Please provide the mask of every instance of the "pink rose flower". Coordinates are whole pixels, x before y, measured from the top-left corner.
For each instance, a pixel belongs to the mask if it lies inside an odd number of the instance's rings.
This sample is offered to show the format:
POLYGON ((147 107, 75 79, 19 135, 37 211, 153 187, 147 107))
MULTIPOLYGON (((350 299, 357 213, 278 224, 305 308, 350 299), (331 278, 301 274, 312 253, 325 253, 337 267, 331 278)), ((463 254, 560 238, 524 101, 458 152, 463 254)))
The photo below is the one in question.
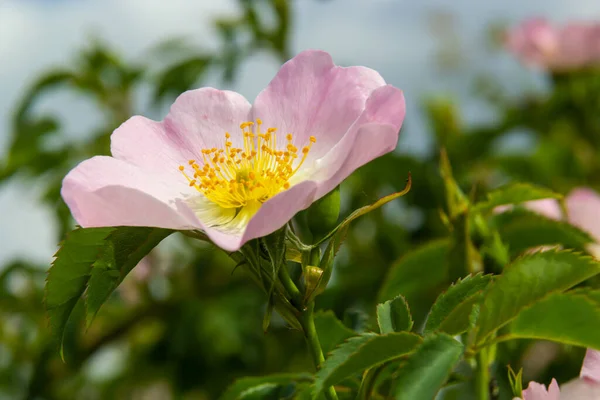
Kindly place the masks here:
MULTIPOLYGON (((580 187, 572 190, 568 195, 565 200, 567 216, 565 217, 558 201, 554 199, 544 199, 526 202, 523 206, 532 211, 552 219, 559 220, 566 219, 571 224, 589 233, 596 242, 588 247, 588 251, 600 259, 600 195, 590 188, 580 187)), ((498 206, 494 212, 499 213, 509 210, 514 206, 498 206)))
POLYGON ((402 91, 386 83, 376 71, 365 67, 339 67, 334 65, 329 54, 319 51, 304 51, 285 64, 252 105, 242 96, 234 92, 203 88, 186 92, 178 97, 163 121, 157 122, 136 115, 117 128, 111 136, 111 157, 97 156, 82 162, 64 178, 61 194, 77 222, 84 227, 121 226, 146 226, 185 230, 203 230, 218 247, 234 252, 249 240, 267 235, 282 227, 297 213, 333 189, 355 170, 371 160, 395 149, 405 113, 405 101, 402 91))
MULTIPOLYGON (((569 382, 564 385, 560 389, 554 378, 547 390, 544 385, 534 382, 530 382, 528 388, 522 392, 522 400, 587 400, 600 399, 600 352, 595 350, 588 349, 585 356, 582 368, 580 373, 580 377, 569 382)), ((520 400, 516 398, 513 400, 520 400)))
POLYGON ((542 18, 534 18, 525 21, 507 34, 506 41, 506 48, 526 65, 553 71, 570 70, 600 64, 600 23, 574 22, 561 27, 554 26, 542 18))

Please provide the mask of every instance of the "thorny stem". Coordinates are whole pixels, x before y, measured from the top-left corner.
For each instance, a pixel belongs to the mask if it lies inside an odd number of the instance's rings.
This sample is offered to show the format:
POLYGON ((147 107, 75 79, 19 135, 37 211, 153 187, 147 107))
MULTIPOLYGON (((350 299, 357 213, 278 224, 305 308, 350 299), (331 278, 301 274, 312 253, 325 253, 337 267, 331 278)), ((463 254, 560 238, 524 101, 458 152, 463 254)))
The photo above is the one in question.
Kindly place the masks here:
MULTIPOLYGON (((318 370, 325 359, 322 350, 316 330, 314 319, 314 303, 310 303, 307 308, 300 316, 299 321, 302 326, 306 340, 314 362, 316 369, 318 370)), ((334 387, 330 387, 325 390, 325 397, 329 400, 337 400, 338 398, 334 387)))

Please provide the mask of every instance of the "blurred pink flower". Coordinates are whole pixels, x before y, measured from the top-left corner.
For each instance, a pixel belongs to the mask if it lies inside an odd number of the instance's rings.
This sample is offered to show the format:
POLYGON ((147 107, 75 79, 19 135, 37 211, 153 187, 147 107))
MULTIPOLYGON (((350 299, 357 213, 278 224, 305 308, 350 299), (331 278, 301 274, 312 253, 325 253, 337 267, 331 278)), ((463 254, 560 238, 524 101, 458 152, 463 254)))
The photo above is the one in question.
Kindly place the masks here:
MULTIPOLYGON (((523 400, 559 400, 560 396, 560 390, 558 384, 554 378, 551 382, 547 390, 545 385, 534 382, 530 382, 527 389, 522 392, 523 400)), ((518 397, 514 399, 519 400, 518 397)))
POLYGON ((339 67, 334 65, 329 54, 319 51, 305 51, 284 64, 276 76, 251 105, 244 97, 234 92, 203 88, 186 92, 179 96, 164 121, 156 122, 136 115, 115 130, 111 137, 112 157, 98 156, 82 162, 65 177, 61 193, 77 222, 84 227, 117 226, 150 226, 184 230, 201 229, 219 246, 228 251, 237 250, 248 240, 269 234, 281 227, 297 213, 333 189, 358 167, 394 149, 405 114, 405 103, 402 91, 387 84, 377 72, 365 67, 339 67))
POLYGON ((600 399, 600 352, 595 350, 588 349, 585 356, 579 378, 573 380, 565 384, 559 389, 557 382, 553 379, 547 391, 544 385, 534 382, 530 382, 528 388, 522 392, 522 400, 587 400, 600 399))
MULTIPOLYGON (((593 255, 600 259, 600 195, 590 188, 581 187, 572 190, 565 199, 567 217, 565 217, 558 201, 554 199, 544 199, 527 202, 522 205, 532 211, 552 219, 559 220, 567 219, 569 223, 589 233, 596 242, 588 247, 588 251, 593 255)), ((499 213, 509 210, 514 206, 498 206, 494 212, 499 213)))
POLYGON ((544 19, 540 18, 534 18, 525 21, 521 24, 507 33, 506 46, 517 58, 525 64, 530 66, 553 71, 570 70, 600 64, 600 23, 574 22, 561 27, 554 26, 544 19))

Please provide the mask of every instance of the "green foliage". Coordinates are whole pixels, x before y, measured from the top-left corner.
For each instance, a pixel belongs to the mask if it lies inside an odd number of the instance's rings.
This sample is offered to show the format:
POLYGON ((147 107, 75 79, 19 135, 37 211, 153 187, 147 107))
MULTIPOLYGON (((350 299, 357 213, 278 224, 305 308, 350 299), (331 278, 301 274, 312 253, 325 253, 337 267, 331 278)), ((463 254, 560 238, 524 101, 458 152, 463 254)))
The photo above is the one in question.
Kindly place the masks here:
POLYGON ((507 212, 497 216, 494 221, 503 240, 508 246, 512 256, 520 254, 525 250, 547 245, 562 245, 569 248, 584 251, 587 245, 594 242, 594 239, 587 233, 574 226, 562 221, 553 220, 538 214, 524 210, 516 210, 511 212, 507 212))
POLYGON ((419 247, 407 253, 391 266, 378 295, 378 301, 383 302, 394 298, 399 295, 403 296, 407 301, 415 319, 419 320, 423 318, 439 292, 447 280, 447 269, 446 256, 449 246, 448 240, 436 240, 419 247))
POLYGON ((397 296, 396 298, 377 305, 377 319, 381 334, 385 334, 395 332, 408 331, 412 330, 413 322, 409 307, 403 296, 397 296))
POLYGON ((579 346, 600 349, 600 337, 598 333, 600 329, 600 291, 576 290, 563 293, 554 293, 543 299, 519 313, 509 326, 507 336, 501 339, 530 338, 541 339, 579 346))
POLYGON ((336 226, 339 217, 340 209, 340 188, 338 185, 336 188, 314 203, 309 208, 306 213, 308 227, 313 235, 318 239, 323 235, 327 233, 336 226))
MULTIPOLYGON (((165 41, 161 53, 132 62, 97 40, 84 48, 66 66, 47 71, 34 79, 13 110, 5 159, 0 163, 0 180, 34 188, 45 208, 54 214, 57 239, 67 237, 48 275, 46 292, 50 329, 42 308, 44 267, 20 259, 0 268, 0 398, 141 398, 158 388, 160 396, 172 398, 218 398, 222 395, 248 399, 311 398, 313 377, 305 372, 269 376, 275 371, 314 371, 299 333, 298 309, 281 296, 283 288, 271 285, 285 259, 291 276, 302 292, 298 304, 317 300, 316 331, 326 354, 334 352, 320 372, 324 387, 344 380, 339 399, 354 399, 357 393, 380 400, 396 388, 403 398, 432 398, 445 381, 459 354, 457 343, 437 332, 459 335, 470 344, 466 362, 460 364, 450 378, 456 397, 444 390, 443 400, 469 398, 474 372, 470 360, 483 345, 498 343, 485 349, 502 398, 520 393, 521 372, 508 383, 502 372, 504 364, 525 365, 536 338, 569 344, 531 379, 547 382, 551 376, 566 380, 577 375, 581 360, 576 346, 597 346, 598 304, 596 262, 571 253, 553 252, 513 259, 528 250, 550 245, 585 252, 595 240, 580 229, 518 208, 494 215, 494 208, 542 198, 556 198, 583 184, 599 189, 600 155, 600 75, 592 69, 548 75, 548 91, 518 96, 503 94, 503 82, 488 82, 477 87, 495 109, 496 120, 473 126, 462 121, 459 103, 450 98, 428 103, 425 109, 434 137, 430 154, 388 153, 361 168, 342 184, 344 210, 358 210, 332 231, 331 226, 305 242, 330 240, 325 249, 313 245, 312 281, 298 265, 303 261, 299 249, 281 245, 281 235, 250 264, 242 261, 235 269, 227 256, 184 236, 147 261, 153 265, 149 276, 120 282, 140 257, 161 240, 162 232, 154 231, 143 241, 146 227, 71 231, 73 221, 60 196, 62 179, 72 166, 94 155, 109 155, 111 132, 134 113, 150 115, 144 105, 152 102, 163 116, 169 101, 185 90, 203 86, 209 76, 222 73, 224 83, 233 83, 246 59, 256 54, 283 62, 292 57, 293 25, 300 15, 288 0, 238 0, 237 14, 213 21, 220 41, 206 50, 165 41), (61 115, 49 112, 40 103, 64 92, 95 107, 102 118, 99 126, 74 138, 61 115), (111 378, 91 377, 96 355, 127 345, 110 369, 111 378), (416 177, 409 191, 390 208, 377 208, 398 193, 364 208, 385 193, 402 191, 408 170, 416 177), (337 314, 360 332, 377 310, 382 334, 359 336, 336 319, 337 314), (410 313, 416 327, 427 332, 423 344, 405 351, 402 340, 422 341, 421 337, 390 332, 411 328, 410 313), (49 333, 61 336, 68 363, 60 363, 49 333), (518 151, 503 146, 514 133, 530 141, 518 151), (104 302, 103 310, 84 333, 80 321, 87 314, 88 326, 104 302), (121 285, 119 301, 106 301, 116 286, 121 285), (260 275, 259 289, 246 279, 256 272, 260 275), (141 92, 150 93, 150 102, 138 102, 141 92), (582 282, 588 289, 562 292, 582 282), (224 395, 224 389, 241 376, 253 376, 238 380, 224 395), (336 257, 342 243, 347 244, 340 257, 336 257)), ((309 210, 313 221, 335 224, 332 213, 309 210)))
POLYGON ((600 264, 589 257, 585 257, 569 251, 548 251, 535 253, 521 257, 505 268, 504 272, 489 286, 484 295, 477 324, 476 343, 481 345, 493 333, 517 317, 520 312, 538 302, 551 293, 561 292, 595 275, 600 273, 600 264))
POLYGON ((328 239, 334 236, 339 231, 343 232, 350 223, 356 219, 371 212, 388 203, 393 200, 403 196, 410 191, 412 181, 409 173, 406 185, 402 191, 391 194, 383 197, 378 200, 374 203, 370 205, 362 207, 354 211, 348 216, 336 227, 321 239, 317 244, 319 244, 328 239))
POLYGON ((256 377, 252 377, 242 378, 238 380, 228 388, 226 392, 218 399, 222 400, 264 399, 265 391, 272 391, 283 386, 295 383, 311 382, 313 378, 312 375, 305 373, 291 373, 287 374, 279 374, 256 377))
POLYGON ((315 325, 323 353, 327 354, 344 341, 356 335, 356 332, 347 327, 338 319, 332 311, 323 311, 315 313, 315 325))
POLYGON ((173 65, 169 66, 166 70, 161 72, 157 79, 157 84, 153 96, 154 102, 158 103, 166 98, 172 98, 192 88, 201 78, 210 65, 211 58, 206 56, 195 56, 197 57, 187 58, 173 65))
POLYGON ((476 212, 490 212, 495 208, 499 206, 506 205, 517 204, 529 201, 551 198, 559 199, 563 196, 548 189, 525 183, 517 183, 502 187, 488 193, 486 201, 478 203, 474 206, 476 212))
POLYGON ((514 396, 520 398, 522 395, 523 386, 522 379, 523 369, 521 368, 518 373, 515 373, 513 369, 508 365, 508 375, 510 387, 514 396))
POLYGON ((85 291, 87 323, 89 326, 101 306, 118 285, 131 270, 145 256, 163 239, 174 231, 155 228, 131 227, 121 227, 117 228, 79 228, 71 232, 58 251, 46 281, 46 304, 51 328, 62 349, 64 329, 73 309, 85 291))
POLYGON ((388 361, 396 359, 409 353, 421 342, 421 337, 403 331, 402 333, 391 333, 384 335, 378 335, 371 333, 366 333, 360 336, 353 337, 333 351, 323 364, 315 379, 314 398, 316 399, 326 387, 336 384, 346 378, 370 368, 380 365, 388 361))
POLYGON ((395 399, 399 400, 426 399, 433 399, 437 393, 447 380, 453 368, 459 360, 463 352, 463 346, 451 337, 444 334, 439 334, 426 337, 423 341, 401 366, 395 382, 395 399))
POLYGON ((437 331, 455 335, 465 332, 469 326, 469 319, 474 305, 481 299, 481 295, 492 279, 492 275, 485 275, 479 274, 474 276, 470 276, 458 281, 448 288, 448 290, 439 296, 432 308, 428 316, 424 330, 424 334, 428 334, 437 331))
POLYGON ((54 263, 48 272, 45 293, 45 301, 51 329, 55 337, 60 343, 62 348, 62 343, 65 326, 73 309, 85 290, 90 277, 92 266, 99 256, 106 238, 111 232, 113 228, 99 228, 95 229, 77 229, 69 234, 56 254, 54 263))

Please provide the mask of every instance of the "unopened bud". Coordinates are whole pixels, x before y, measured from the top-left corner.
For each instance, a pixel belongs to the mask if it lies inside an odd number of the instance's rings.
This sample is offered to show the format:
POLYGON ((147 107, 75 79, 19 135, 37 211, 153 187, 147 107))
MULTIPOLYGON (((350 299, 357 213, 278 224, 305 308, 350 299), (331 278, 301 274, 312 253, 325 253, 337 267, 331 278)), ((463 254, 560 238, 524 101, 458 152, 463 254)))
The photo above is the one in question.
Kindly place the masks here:
POLYGON ((307 220, 308 226, 311 232, 317 240, 327 234, 334 228, 336 227, 340 211, 340 189, 338 185, 336 188, 314 203, 311 206, 307 211, 307 220))

